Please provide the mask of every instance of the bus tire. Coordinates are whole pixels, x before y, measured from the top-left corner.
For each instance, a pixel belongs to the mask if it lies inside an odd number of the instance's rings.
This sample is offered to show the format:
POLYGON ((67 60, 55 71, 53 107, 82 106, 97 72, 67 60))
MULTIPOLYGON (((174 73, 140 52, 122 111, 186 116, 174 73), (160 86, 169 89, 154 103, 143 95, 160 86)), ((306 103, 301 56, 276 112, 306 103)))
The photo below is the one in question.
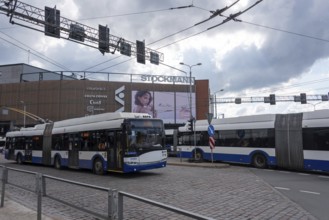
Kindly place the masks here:
POLYGON ((201 150, 196 150, 194 154, 194 159, 195 157, 196 161, 203 161, 203 154, 201 150))
POLYGON ((16 158, 16 159, 17 164, 21 164, 19 165, 23 164, 23 157, 21 153, 19 153, 16 158))
POLYGON ((252 165, 256 168, 258 168, 263 169, 267 167, 267 161, 266 157, 262 154, 258 154, 260 153, 256 154, 253 157, 252 161, 252 165))
POLYGON ((93 172, 97 175, 102 175, 104 173, 103 164, 102 160, 100 158, 96 158, 94 161, 93 166, 93 172))
POLYGON ((61 161, 59 156, 56 156, 54 161, 54 165, 55 169, 61 169, 62 165, 61 167, 61 161))

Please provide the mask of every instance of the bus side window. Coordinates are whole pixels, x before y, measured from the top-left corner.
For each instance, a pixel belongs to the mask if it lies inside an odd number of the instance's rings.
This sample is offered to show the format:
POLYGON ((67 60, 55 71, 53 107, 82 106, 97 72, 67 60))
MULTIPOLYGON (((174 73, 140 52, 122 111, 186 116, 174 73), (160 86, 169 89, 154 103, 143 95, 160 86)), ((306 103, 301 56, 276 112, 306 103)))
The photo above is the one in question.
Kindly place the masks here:
POLYGON ((64 150, 68 150, 69 148, 69 135, 68 134, 64 134, 63 141, 63 146, 64 150))

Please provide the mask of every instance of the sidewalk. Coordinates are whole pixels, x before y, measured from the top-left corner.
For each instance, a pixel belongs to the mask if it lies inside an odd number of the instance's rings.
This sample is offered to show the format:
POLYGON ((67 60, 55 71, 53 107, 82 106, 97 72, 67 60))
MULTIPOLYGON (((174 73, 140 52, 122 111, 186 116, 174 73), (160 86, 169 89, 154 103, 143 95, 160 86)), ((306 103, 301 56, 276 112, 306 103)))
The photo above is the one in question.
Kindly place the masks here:
MULTIPOLYGON (((3 220, 26 220, 37 219, 37 211, 35 211, 25 207, 22 205, 14 201, 7 197, 5 197, 4 206, 5 207, 0 208, 0 219, 3 220)), ((170 166, 190 166, 208 168, 225 168, 230 166, 227 164, 219 163, 203 162, 199 162, 189 161, 188 159, 176 157, 169 157, 167 161, 167 165, 170 166)), ((53 220, 55 219, 42 215, 42 219, 45 220, 53 220)))
MULTIPOLYGON (((3 220, 28 220, 37 219, 37 212, 25 207, 22 205, 14 201, 7 198, 5 198, 4 205, 4 207, 0 208, 0 219, 3 220)), ((53 220, 53 219, 43 215, 42 216, 41 218, 44 220, 53 220)))

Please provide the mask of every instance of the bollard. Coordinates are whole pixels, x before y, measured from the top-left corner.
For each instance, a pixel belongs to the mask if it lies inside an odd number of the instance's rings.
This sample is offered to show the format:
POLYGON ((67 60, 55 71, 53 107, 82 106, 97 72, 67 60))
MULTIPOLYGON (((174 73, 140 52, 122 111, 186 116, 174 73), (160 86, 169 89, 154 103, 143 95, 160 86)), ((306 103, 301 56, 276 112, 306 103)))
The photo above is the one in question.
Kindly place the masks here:
POLYGON ((118 193, 118 219, 121 220, 123 219, 123 195, 120 193, 118 193))
POLYGON ((113 189, 111 192, 111 219, 113 220, 117 220, 118 218, 118 193, 116 189, 113 189))
POLYGON ((2 187, 1 196, 1 200, 0 207, 3 207, 4 205, 5 189, 5 184, 7 183, 8 177, 8 169, 5 167, 3 167, 2 180, 2 187))
POLYGON ((36 186, 37 202, 37 220, 41 220, 41 216, 42 212, 41 207, 42 209, 42 182, 43 184, 42 179, 42 175, 41 173, 37 173, 36 176, 36 186))
POLYGON ((110 188, 108 191, 108 214, 107 218, 110 219, 111 219, 112 215, 111 217, 112 213, 112 205, 111 207, 112 203, 112 191, 110 188))
POLYGON ((43 175, 42 177, 42 196, 45 197, 46 195, 46 179, 43 175))

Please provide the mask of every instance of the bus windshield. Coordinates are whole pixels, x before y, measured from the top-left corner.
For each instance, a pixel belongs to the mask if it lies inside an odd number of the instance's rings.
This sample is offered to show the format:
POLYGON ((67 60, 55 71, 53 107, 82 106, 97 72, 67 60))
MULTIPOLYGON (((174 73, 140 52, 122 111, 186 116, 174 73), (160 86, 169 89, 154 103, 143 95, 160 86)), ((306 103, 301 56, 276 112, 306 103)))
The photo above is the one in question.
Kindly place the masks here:
POLYGON ((135 119, 137 120, 132 120, 130 121, 131 129, 129 133, 129 140, 128 147, 129 151, 135 151, 142 152, 159 149, 163 148, 164 132, 163 124, 161 120, 139 120, 135 119))

